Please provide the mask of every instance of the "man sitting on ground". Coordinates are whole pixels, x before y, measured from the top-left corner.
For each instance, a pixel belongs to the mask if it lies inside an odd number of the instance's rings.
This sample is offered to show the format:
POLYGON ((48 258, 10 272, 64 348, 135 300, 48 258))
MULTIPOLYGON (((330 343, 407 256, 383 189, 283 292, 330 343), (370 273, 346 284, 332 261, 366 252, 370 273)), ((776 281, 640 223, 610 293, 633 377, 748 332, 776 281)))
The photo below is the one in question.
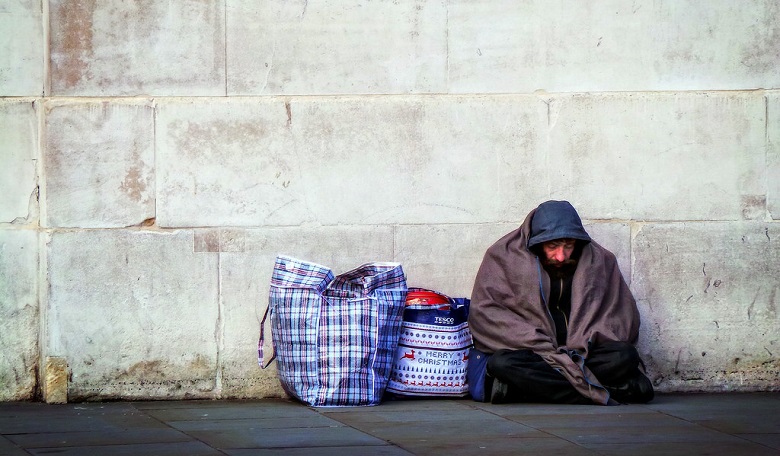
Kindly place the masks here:
POLYGON ((634 299, 620 272, 614 255, 591 239, 574 207, 566 201, 547 201, 529 213, 521 227, 503 237, 488 249, 478 272, 471 298, 469 324, 474 343, 468 366, 470 391, 474 400, 497 402, 537 402, 583 404, 645 403, 653 399, 653 385, 640 369, 641 360, 635 347, 640 323, 639 313, 634 299))

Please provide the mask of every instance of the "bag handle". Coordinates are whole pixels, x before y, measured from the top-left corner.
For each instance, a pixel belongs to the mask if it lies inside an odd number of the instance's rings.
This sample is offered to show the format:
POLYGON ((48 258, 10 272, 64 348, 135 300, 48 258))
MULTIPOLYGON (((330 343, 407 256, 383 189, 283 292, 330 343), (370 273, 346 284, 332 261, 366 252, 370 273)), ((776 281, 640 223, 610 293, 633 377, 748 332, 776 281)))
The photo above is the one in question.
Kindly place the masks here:
POLYGON ((263 369, 267 368, 276 358, 277 354, 275 345, 273 345, 273 351, 272 355, 270 359, 267 363, 264 363, 264 347, 265 339, 264 335, 265 331, 265 323, 268 316, 270 306, 271 305, 267 306, 263 317, 260 323, 260 337, 258 343, 258 362, 259 366, 263 369))

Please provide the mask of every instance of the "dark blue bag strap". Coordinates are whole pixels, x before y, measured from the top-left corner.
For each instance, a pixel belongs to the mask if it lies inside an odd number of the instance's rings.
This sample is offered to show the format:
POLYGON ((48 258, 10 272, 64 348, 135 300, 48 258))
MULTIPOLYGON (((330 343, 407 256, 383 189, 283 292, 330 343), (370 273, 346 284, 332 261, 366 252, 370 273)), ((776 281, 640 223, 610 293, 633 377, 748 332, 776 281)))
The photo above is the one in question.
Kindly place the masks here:
POLYGON ((264 337, 265 329, 265 323, 267 319, 270 307, 270 304, 266 309, 263 317, 260 324, 260 335, 258 343, 258 363, 262 369, 266 368, 275 360, 277 355, 275 346, 273 346, 273 351, 272 355, 270 359, 267 363, 264 363, 264 351, 265 335, 264 337))

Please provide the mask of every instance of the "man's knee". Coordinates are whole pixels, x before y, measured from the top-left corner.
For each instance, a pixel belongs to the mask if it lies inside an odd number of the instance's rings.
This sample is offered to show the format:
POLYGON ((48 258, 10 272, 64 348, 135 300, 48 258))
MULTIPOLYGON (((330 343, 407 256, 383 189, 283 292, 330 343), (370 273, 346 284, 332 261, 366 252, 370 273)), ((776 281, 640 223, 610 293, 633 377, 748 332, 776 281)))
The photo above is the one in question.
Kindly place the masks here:
POLYGON ((608 341, 597 346, 590 352, 590 358, 599 358, 609 362, 610 364, 624 366, 638 366, 640 362, 640 357, 636 348, 631 343, 616 341, 608 341))
POLYGON ((503 349, 495 352, 488 361, 487 366, 487 372, 491 375, 500 377, 502 373, 527 363, 534 363, 543 359, 531 350, 526 349, 522 350, 515 350, 503 349))

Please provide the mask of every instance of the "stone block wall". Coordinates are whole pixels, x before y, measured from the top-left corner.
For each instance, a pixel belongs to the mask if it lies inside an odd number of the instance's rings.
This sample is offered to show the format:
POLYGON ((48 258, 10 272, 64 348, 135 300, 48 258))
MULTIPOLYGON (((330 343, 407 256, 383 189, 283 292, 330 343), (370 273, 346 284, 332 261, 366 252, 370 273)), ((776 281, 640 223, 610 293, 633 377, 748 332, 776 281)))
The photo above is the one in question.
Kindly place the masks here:
POLYGON ((273 365, 264 371, 257 366, 257 343, 274 257, 282 253, 326 264, 339 273, 369 261, 401 261, 411 284, 468 297, 485 248, 521 223, 528 211, 546 199, 568 199, 578 208, 592 237, 614 251, 638 301, 643 321, 639 350, 659 391, 742 391, 779 389, 780 213, 780 5, 771 0, 662 1, 484 0, 317 1, 151 0, 134 2, 82 0, 11 0, 0 5, 0 386, 0 401, 40 398, 48 358, 66 362, 68 400, 266 397, 282 395, 273 365))

